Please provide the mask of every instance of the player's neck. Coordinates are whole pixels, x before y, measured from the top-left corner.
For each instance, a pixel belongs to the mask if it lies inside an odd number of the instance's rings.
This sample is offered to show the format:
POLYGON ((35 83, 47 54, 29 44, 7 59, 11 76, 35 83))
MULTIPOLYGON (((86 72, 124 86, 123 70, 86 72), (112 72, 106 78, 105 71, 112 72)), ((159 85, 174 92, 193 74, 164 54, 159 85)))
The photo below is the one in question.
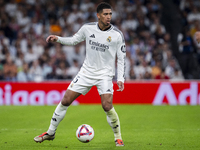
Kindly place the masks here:
POLYGON ((111 25, 107 26, 105 26, 102 24, 98 23, 98 26, 100 30, 105 31, 109 29, 110 29, 111 25))

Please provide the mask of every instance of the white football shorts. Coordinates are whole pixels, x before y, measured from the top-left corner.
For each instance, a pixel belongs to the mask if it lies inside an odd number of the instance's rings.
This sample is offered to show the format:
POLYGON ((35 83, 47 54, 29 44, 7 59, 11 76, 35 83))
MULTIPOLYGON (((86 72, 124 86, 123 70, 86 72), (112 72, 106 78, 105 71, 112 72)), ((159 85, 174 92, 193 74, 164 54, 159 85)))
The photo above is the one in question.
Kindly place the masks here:
POLYGON ((73 79, 68 87, 68 89, 69 89, 76 92, 81 93, 83 95, 87 94, 92 87, 95 86, 97 87, 99 95, 106 94, 113 94, 113 86, 112 77, 108 77, 110 76, 103 78, 105 79, 95 79, 89 78, 83 75, 79 74, 73 79))

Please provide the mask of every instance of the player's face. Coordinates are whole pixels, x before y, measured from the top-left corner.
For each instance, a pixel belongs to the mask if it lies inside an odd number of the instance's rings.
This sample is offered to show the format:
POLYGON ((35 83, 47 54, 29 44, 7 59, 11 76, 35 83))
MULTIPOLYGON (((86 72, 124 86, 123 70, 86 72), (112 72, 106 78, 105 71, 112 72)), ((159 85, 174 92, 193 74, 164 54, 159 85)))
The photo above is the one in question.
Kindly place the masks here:
POLYGON ((102 12, 97 14, 98 19, 101 24, 105 26, 110 26, 110 24, 112 16, 112 10, 110 9, 103 9, 103 11, 102 12))

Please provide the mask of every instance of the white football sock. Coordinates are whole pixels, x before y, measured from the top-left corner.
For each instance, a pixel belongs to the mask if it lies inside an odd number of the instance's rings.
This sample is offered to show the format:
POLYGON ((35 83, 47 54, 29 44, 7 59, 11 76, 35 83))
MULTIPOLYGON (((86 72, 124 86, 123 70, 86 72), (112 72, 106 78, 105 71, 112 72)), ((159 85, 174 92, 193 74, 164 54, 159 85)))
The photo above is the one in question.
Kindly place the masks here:
POLYGON ((120 123, 119 118, 114 108, 114 106, 110 111, 106 112, 105 112, 107 116, 107 120, 112 129, 114 133, 115 140, 118 139, 122 139, 121 136, 120 123))
POLYGON ((57 128, 57 127, 59 124, 63 119, 64 118, 67 111, 68 106, 65 106, 61 104, 61 101, 57 106, 54 113, 53 114, 50 124, 49 128, 47 132, 49 135, 53 135, 55 132, 57 128))

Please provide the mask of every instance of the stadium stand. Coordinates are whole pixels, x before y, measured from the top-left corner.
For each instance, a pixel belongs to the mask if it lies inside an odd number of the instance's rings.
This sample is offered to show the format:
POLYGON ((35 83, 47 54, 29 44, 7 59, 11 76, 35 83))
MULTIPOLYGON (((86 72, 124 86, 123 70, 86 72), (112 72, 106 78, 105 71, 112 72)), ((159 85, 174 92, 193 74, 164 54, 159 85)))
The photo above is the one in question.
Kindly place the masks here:
MULTIPOLYGON (((72 79, 79 69, 84 60, 85 53, 84 42, 74 46, 69 46, 58 44, 46 43, 45 40, 48 35, 53 34, 64 36, 72 36, 84 23, 97 21, 95 6, 103 0, 49 0, 0 0, 0 81, 35 81, 72 79)), ((197 69, 200 63, 200 46, 194 41, 194 33, 200 30, 200 12, 199 14, 200 2, 197 0, 169 0, 169 3, 156 0, 123 0, 113 1, 105 1, 110 3, 113 9, 113 13, 112 24, 119 28, 123 32, 126 42, 127 51, 126 66, 126 80, 136 80, 163 79, 172 80, 199 79, 200 75, 197 69), (174 7, 178 10, 176 13, 180 21, 178 30, 174 20, 175 15, 168 16, 166 10, 168 5, 171 9, 174 7), (167 21, 171 19, 171 22, 167 21), (170 22, 172 27, 170 28, 170 22)))

